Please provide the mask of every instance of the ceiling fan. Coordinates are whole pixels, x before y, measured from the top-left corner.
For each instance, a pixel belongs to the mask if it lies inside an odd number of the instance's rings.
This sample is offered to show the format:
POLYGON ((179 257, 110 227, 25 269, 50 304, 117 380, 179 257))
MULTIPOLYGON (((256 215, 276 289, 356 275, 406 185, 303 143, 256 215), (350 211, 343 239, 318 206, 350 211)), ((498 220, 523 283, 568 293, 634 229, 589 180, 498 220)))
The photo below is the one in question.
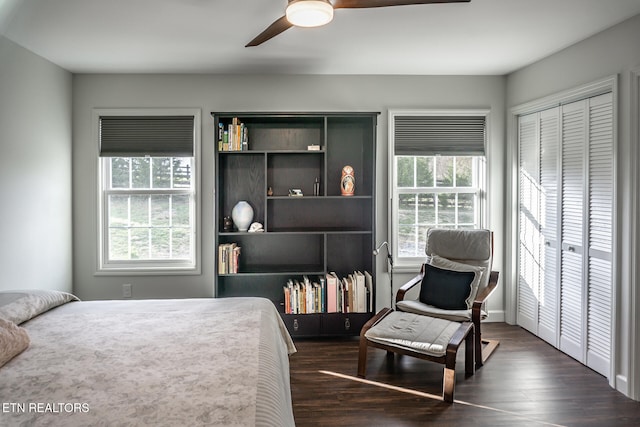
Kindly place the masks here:
POLYGON ((274 22, 266 29, 244 47, 258 46, 293 26, 312 27, 324 25, 332 21, 334 9, 343 9, 370 8, 422 4, 467 2, 471 0, 330 0, 288 0, 288 4, 286 10, 286 14, 274 22))

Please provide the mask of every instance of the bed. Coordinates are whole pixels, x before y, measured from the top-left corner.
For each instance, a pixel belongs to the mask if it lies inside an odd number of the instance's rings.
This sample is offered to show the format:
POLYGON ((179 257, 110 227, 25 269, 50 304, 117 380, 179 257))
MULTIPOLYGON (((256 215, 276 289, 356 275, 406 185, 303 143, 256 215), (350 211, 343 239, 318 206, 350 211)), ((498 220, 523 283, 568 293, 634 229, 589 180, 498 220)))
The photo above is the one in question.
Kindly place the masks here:
POLYGON ((294 422, 291 402, 288 357, 297 350, 272 302, 262 298, 95 301, 79 301, 71 294, 54 291, 2 291, 0 295, 0 318, 6 334, 0 339, 5 350, 10 349, 11 337, 21 336, 28 341, 28 347, 11 357, 0 369, 0 425, 75 425, 230 426, 293 426, 294 422))

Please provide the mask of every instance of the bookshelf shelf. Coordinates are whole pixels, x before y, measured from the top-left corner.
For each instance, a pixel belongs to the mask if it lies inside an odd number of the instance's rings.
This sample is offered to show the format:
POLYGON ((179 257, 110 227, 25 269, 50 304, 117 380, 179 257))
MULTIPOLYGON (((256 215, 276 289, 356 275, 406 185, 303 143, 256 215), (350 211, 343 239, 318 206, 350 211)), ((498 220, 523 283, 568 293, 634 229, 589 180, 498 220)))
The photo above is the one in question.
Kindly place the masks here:
POLYGON ((236 151, 221 151, 218 153, 222 156, 241 155, 253 154, 274 155, 291 155, 295 154, 302 155, 321 155, 325 153, 325 150, 265 150, 256 150, 250 149, 243 151, 242 150, 236 151))
POLYGON ((271 265, 262 267, 252 266, 246 267, 242 272, 231 274, 219 274, 219 276, 244 276, 249 277, 259 275, 270 275, 275 276, 288 275, 319 275, 323 273, 324 269, 322 266, 284 266, 271 265))
POLYGON ((292 202, 296 203, 304 200, 305 201, 310 202, 314 200, 323 200, 322 204, 323 203, 357 203, 356 200, 370 200, 373 198, 370 196, 325 196, 321 195, 317 196, 279 196, 276 195, 272 196, 267 196, 267 200, 272 201, 283 201, 292 202))
POLYGON ((357 271, 372 273, 371 301, 375 301, 375 272, 372 252, 375 246, 375 165, 377 113, 290 113, 212 112, 217 134, 226 130, 231 137, 238 131, 236 145, 226 135, 224 148, 234 147, 239 151, 224 151, 219 143, 215 151, 215 247, 235 245, 240 248, 238 257, 233 259, 238 273, 220 274, 221 259, 216 260, 215 289, 217 297, 259 296, 271 299, 282 314, 286 325, 293 336, 358 335, 363 324, 375 313, 374 304, 369 304, 368 312, 353 312, 298 314, 285 314, 285 299, 283 288, 289 280, 319 279, 334 271, 341 279, 357 271), (232 208, 240 200, 248 201, 254 211, 254 221, 262 224, 265 231, 256 233, 232 231, 224 231, 224 217, 230 216, 232 208), (342 169, 346 164, 352 166, 356 174, 355 196, 341 196, 340 185, 342 169), (300 189, 304 196, 289 196, 289 189, 300 189), (310 145, 321 149, 308 150, 310 145))

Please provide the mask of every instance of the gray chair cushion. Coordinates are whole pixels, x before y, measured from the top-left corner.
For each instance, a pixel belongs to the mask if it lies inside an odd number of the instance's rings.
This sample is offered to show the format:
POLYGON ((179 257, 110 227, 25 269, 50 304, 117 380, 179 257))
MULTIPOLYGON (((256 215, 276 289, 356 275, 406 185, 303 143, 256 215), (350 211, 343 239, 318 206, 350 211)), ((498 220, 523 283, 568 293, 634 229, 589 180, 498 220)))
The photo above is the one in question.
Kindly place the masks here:
POLYGON ((446 229, 432 228, 427 231, 427 235, 425 252, 428 257, 436 255, 458 263, 485 268, 478 286, 478 290, 482 290, 488 285, 492 263, 492 256, 491 231, 483 229, 464 230, 456 229, 446 229))
POLYGON ((427 231, 427 242, 425 251, 428 256, 436 254, 449 259, 459 259, 479 261, 485 261, 491 259, 491 233, 489 230, 479 229, 468 230, 462 229, 446 229, 432 228, 427 231))

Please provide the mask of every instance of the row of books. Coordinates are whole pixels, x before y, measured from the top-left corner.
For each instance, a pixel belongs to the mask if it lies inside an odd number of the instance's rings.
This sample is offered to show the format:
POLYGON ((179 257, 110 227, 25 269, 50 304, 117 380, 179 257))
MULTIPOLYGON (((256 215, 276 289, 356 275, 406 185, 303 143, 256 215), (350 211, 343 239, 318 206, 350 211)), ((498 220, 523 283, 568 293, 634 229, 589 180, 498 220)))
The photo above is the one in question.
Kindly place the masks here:
POLYGON ((286 314, 333 313, 364 313, 373 311, 373 289, 372 276, 367 272, 356 271, 340 279, 335 272, 328 273, 325 277, 319 276, 314 282, 305 275, 301 281, 291 279, 284 285, 284 310, 286 314))
POLYGON ((236 117, 232 118, 232 122, 225 127, 224 123, 220 122, 218 125, 218 133, 217 137, 218 141, 218 151, 244 151, 248 150, 248 128, 236 117))
POLYGON ((326 287, 323 278, 319 276, 318 281, 312 282, 306 275, 301 282, 290 278, 284 287, 284 312, 287 314, 299 314, 322 313, 326 312, 325 298, 326 287))
POLYGON ((241 247, 236 244, 238 243, 225 243, 219 245, 218 252, 218 274, 234 274, 238 273, 239 257, 240 257, 241 247))

